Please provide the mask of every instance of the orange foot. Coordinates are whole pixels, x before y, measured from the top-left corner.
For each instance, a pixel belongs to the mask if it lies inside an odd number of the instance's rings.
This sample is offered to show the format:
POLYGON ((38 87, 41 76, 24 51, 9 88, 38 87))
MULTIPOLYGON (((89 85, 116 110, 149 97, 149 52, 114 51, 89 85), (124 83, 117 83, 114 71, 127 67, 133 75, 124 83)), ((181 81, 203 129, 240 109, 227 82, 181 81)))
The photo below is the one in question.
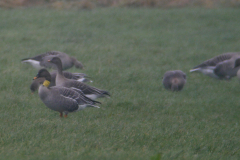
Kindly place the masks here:
POLYGON ((65 114, 64 116, 66 119, 68 115, 65 114))
POLYGON ((63 117, 63 113, 61 111, 60 113, 60 117, 63 117))

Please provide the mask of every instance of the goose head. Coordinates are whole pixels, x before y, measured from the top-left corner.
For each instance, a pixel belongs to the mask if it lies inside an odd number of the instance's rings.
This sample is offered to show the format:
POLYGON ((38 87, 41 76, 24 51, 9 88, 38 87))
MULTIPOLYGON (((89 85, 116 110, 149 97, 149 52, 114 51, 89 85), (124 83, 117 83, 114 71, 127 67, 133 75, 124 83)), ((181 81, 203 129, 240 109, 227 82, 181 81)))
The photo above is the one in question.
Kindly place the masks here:
POLYGON ((53 57, 53 58, 48 60, 48 62, 55 64, 58 68, 61 67, 62 67, 62 63, 61 59, 57 57, 53 57))
POLYGON ((43 78, 38 78, 33 80, 32 84, 30 85, 30 89, 32 93, 33 94, 37 89, 38 91, 38 89, 41 83, 42 85, 45 80, 45 78, 41 77, 43 78))
POLYGON ((45 81, 43 83, 44 86, 48 87, 51 82, 51 76, 49 72, 45 69, 41 69, 41 71, 40 69, 38 73, 34 78, 34 80, 40 78, 45 78, 45 81))

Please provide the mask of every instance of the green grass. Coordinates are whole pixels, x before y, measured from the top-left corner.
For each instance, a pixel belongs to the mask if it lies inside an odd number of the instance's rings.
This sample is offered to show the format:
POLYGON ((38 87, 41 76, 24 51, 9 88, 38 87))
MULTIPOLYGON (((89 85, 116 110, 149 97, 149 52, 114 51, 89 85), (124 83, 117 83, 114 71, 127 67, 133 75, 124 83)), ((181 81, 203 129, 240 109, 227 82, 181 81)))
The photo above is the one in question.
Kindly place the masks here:
POLYGON ((0 9, 0 71, 1 75, 0 88, 0 159, 40 159, 106 159, 110 160, 135 159, 139 160, 176 159, 240 159, 240 130, 239 121, 240 109, 239 105, 240 85, 236 77, 230 81, 221 81, 196 73, 190 74, 189 69, 209 58, 225 52, 240 51, 240 20, 240 10, 234 9, 173 9, 169 10, 153 9, 133 9, 121 8, 96 9, 91 11, 69 10, 50 10, 42 8, 29 8, 9 10, 0 9), (32 79, 38 71, 33 68, 20 63, 21 59, 52 50, 56 50, 64 52, 76 57, 85 65, 85 70, 70 69, 71 72, 83 72, 91 76, 94 81, 91 85, 109 91, 113 97, 109 99, 100 99, 102 104, 100 109, 88 108, 80 112, 69 114, 68 118, 60 118, 58 113, 49 109, 42 103, 37 94, 31 95, 29 87, 32 79), (181 92, 171 92, 164 89, 161 82, 162 77, 165 71, 179 69, 187 73, 187 84, 181 92))

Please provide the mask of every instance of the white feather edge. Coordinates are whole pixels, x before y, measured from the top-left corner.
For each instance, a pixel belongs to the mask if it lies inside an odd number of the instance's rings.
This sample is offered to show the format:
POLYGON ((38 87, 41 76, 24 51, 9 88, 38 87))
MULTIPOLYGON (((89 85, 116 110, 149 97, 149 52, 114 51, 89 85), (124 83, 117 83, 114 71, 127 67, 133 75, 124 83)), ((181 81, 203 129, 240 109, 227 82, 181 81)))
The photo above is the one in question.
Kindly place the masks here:
MULTIPOLYGON (((85 78, 81 78, 77 79, 77 81, 82 82, 84 82, 85 78)), ((92 83, 94 81, 91 80, 88 82, 92 83)))
POLYGON ((43 68, 44 67, 40 66, 40 62, 35 60, 29 59, 27 60, 23 60, 22 63, 27 63, 31 64, 34 68, 39 69, 43 68))
MULTIPOLYGON (((90 107, 101 108, 99 106, 88 104, 81 104, 83 105, 78 105, 78 109, 76 110, 75 111, 75 112, 78 111, 85 109, 86 107, 90 107)), ((67 97, 63 95, 59 95, 65 98, 71 99, 72 100, 76 102, 76 103, 78 102, 74 99, 70 97, 67 97)))
MULTIPOLYGON (((102 94, 99 92, 101 91, 99 91, 93 87, 93 91, 94 90, 99 93, 100 93, 100 94, 86 94, 88 95, 84 94, 84 95, 89 98, 93 100, 96 100, 98 98, 100 98, 98 97, 102 94)), ((72 88, 70 89, 77 90, 83 93, 80 89, 74 87, 70 87, 72 88)))

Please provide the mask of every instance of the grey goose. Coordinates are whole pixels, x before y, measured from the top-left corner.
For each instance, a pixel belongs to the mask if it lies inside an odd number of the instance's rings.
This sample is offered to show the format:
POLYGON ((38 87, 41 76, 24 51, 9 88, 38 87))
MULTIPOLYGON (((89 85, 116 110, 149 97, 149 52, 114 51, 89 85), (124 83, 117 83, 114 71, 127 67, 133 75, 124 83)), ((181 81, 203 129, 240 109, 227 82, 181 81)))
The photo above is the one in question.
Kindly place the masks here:
POLYGON ((61 86, 69 88, 73 88, 77 89, 81 91, 88 97, 92 99, 95 99, 103 97, 109 97, 110 95, 107 91, 101 90, 94 87, 90 86, 86 84, 72 79, 68 79, 64 77, 62 70, 61 60, 57 57, 55 57, 49 60, 49 62, 53 63, 57 68, 56 85, 57 86, 61 86))
POLYGON ((172 71, 168 71, 164 73, 166 74, 164 74, 162 82, 166 90, 167 89, 173 91, 178 91, 182 90, 186 82, 186 75, 183 71, 179 70, 174 70, 172 71))
MULTIPOLYGON (((239 68, 240 64, 240 59, 238 59, 235 61, 235 65, 234 68, 239 68)), ((240 69, 238 69, 237 73, 237 77, 239 81, 240 79, 240 69)))
POLYGON ((240 67, 235 67, 235 61, 240 58, 240 52, 228 52, 230 53, 225 53, 217 56, 205 61, 199 65, 195 66, 194 68, 189 71, 192 72, 196 72, 194 71, 200 72, 211 77, 219 79, 223 79, 227 80, 237 75, 237 72, 240 67))
POLYGON ((27 63, 31 64, 34 68, 38 69, 45 68, 51 68, 54 66, 46 60, 50 59, 49 58, 53 57, 57 57, 61 59, 62 63, 62 69, 65 70, 70 68, 74 66, 77 68, 78 68, 82 69, 83 67, 82 63, 77 60, 73 57, 71 57, 65 53, 57 51, 50 51, 45 53, 29 58, 25 58, 20 61, 23 63, 27 63))
POLYGON ((38 93, 40 98, 45 105, 49 108, 60 113, 60 117, 62 117, 64 112, 65 113, 64 117, 67 117, 68 113, 71 112, 75 112, 83 109, 87 107, 92 107, 101 108, 96 105, 98 102, 100 105, 100 102, 92 100, 83 95, 78 92, 77 92, 72 89, 64 87, 57 86, 49 87, 49 85, 51 82, 51 76, 49 72, 45 69, 41 69, 38 73, 34 79, 44 78, 45 80, 42 82, 39 81, 40 84, 38 93))
MULTIPOLYGON (((67 78, 69 79, 73 79, 81 82, 88 82, 88 81, 92 82, 92 81, 84 77, 86 77, 86 74, 82 73, 73 73, 65 71, 63 71, 63 75, 67 78)), ((33 93, 39 88, 39 84, 41 83, 46 79, 42 78, 38 78, 38 79, 32 81, 31 86, 30 84, 30 89, 32 92, 33 93)), ((56 81, 56 73, 57 75, 56 71, 54 71, 50 73, 51 77, 51 84, 50 82, 49 87, 54 86, 56 86, 55 79, 56 81)))

